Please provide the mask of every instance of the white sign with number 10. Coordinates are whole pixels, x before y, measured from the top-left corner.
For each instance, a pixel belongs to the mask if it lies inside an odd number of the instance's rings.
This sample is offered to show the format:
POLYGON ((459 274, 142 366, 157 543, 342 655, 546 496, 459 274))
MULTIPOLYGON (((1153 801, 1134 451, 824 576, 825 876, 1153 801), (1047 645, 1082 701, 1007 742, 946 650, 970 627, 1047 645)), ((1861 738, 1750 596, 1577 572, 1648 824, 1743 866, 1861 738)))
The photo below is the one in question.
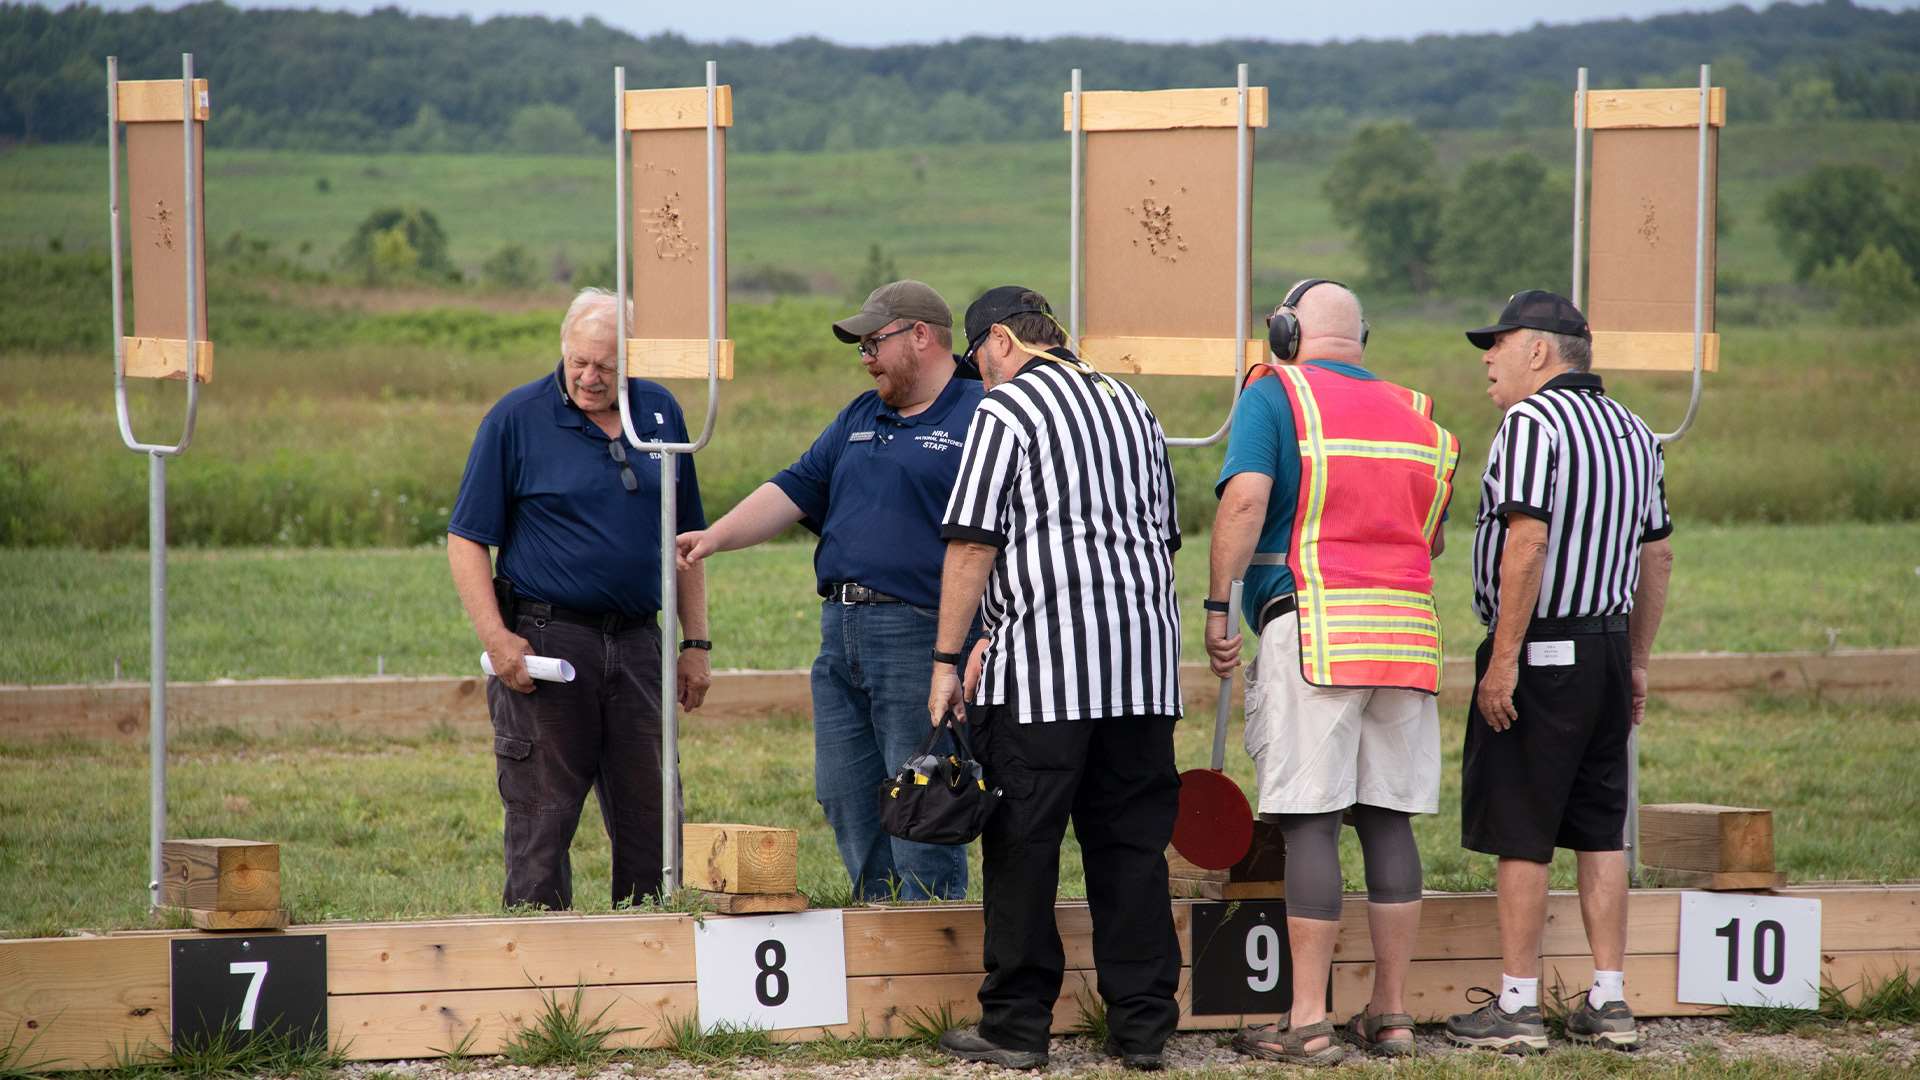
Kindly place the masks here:
POLYGON ((711 1031, 718 1025, 769 1030, 847 1024, 848 1017, 844 932, 841 910, 833 909, 790 914, 720 917, 707 917, 696 923, 695 942, 698 1007, 702 1030, 711 1031))
POLYGON ((1760 1005, 1810 1009, 1818 1008, 1821 914, 1819 900, 1739 893, 1683 892, 1680 897, 1680 920, 1677 999, 1682 1002, 1721 1005, 1760 1005))

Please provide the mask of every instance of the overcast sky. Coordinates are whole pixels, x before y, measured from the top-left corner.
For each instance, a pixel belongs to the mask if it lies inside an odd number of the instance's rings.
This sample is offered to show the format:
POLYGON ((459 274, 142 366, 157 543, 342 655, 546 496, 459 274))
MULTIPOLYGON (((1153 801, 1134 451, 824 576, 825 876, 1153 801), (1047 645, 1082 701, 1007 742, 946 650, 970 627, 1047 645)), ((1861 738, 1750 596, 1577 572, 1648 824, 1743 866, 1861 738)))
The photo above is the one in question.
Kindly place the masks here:
MULTIPOLYGON (((1562 0, 1549 8, 1503 0, 1359 0, 1313 3, 1289 0, 1063 0, 1029 4, 911 3, 847 0, 823 3, 788 0, 723 0, 711 3, 594 3, 587 0, 405 0, 399 7, 422 14, 469 15, 479 20, 498 14, 534 13, 577 20, 587 15, 642 36, 672 30, 697 41, 743 39, 763 44, 809 34, 845 44, 874 46, 906 42, 929 42, 978 35, 1038 38, 1085 34, 1149 41, 1191 42, 1246 37, 1315 42, 1361 38, 1409 38, 1431 33, 1450 34, 1516 31, 1541 21, 1560 23, 1716 9, 1728 4, 1661 0, 1562 0)), ((243 7, 319 7, 363 12, 392 3, 363 0, 315 4, 229 0, 243 7)), ((1920 0, 1871 0, 1870 7, 1909 8, 1920 0)), ((101 7, 120 9, 142 6, 140 0, 104 0, 101 7)), ((151 5, 170 9, 178 3, 162 2, 151 5)))

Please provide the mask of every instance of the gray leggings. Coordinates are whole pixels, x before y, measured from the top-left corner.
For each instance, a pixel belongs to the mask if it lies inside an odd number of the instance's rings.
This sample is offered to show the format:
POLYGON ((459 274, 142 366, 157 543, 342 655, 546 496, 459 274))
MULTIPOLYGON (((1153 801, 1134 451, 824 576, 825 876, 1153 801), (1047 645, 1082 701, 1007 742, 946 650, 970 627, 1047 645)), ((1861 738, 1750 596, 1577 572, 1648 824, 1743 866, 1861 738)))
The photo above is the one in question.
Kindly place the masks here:
MULTIPOLYGON (((1262 814, 1262 819, 1279 825, 1286 842, 1286 902, 1288 917, 1338 921, 1343 893, 1338 847, 1343 810, 1312 814, 1262 814)), ((1404 903, 1422 899, 1421 864, 1408 813, 1356 803, 1350 810, 1363 850, 1368 899, 1371 903, 1404 903)))

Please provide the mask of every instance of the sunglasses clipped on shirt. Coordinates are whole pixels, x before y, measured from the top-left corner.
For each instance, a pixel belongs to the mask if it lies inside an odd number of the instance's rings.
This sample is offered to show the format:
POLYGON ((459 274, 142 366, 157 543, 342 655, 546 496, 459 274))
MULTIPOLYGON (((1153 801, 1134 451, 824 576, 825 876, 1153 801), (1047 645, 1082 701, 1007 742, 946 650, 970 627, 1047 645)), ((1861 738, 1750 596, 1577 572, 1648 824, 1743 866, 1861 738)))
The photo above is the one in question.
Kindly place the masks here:
POLYGON ((608 440, 608 450, 611 458, 619 464, 622 484, 628 493, 636 493, 638 485, 637 477, 628 462, 626 446, 623 438, 618 437, 608 440))

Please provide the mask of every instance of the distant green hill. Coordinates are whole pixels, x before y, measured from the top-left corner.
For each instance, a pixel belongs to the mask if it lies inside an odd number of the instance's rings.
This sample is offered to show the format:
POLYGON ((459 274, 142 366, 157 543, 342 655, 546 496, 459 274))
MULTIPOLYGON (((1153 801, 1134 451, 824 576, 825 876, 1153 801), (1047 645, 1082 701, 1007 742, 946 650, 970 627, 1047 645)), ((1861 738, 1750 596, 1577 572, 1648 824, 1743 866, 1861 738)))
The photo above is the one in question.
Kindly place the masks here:
POLYGON ((1734 120, 1920 119, 1920 11, 1887 12, 1835 2, 1537 27, 1511 35, 1431 36, 1412 41, 1290 45, 1248 40, 1189 45, 1129 43, 1094 37, 1033 41, 975 38, 949 43, 854 49, 807 37, 773 45, 691 42, 674 34, 637 38, 589 18, 578 24, 535 17, 470 19, 410 16, 390 7, 364 16, 322 11, 244 10, 209 2, 166 11, 0 4, 0 140, 89 141, 101 138, 103 57, 118 54, 128 79, 177 76, 179 52, 194 51, 199 71, 213 82, 216 144, 287 149, 566 152, 611 135, 611 67, 624 63, 632 86, 686 85, 700 79, 700 61, 713 57, 737 91, 740 122, 730 138, 741 150, 812 150, 1042 139, 1057 134, 1057 100, 1072 67, 1084 67, 1089 88, 1147 88, 1228 83, 1236 60, 1273 91, 1276 130, 1337 133, 1361 118, 1401 115, 1429 128, 1533 127, 1565 116, 1573 70, 1586 64, 1600 86, 1691 83, 1695 64, 1710 60, 1733 95, 1734 120))

